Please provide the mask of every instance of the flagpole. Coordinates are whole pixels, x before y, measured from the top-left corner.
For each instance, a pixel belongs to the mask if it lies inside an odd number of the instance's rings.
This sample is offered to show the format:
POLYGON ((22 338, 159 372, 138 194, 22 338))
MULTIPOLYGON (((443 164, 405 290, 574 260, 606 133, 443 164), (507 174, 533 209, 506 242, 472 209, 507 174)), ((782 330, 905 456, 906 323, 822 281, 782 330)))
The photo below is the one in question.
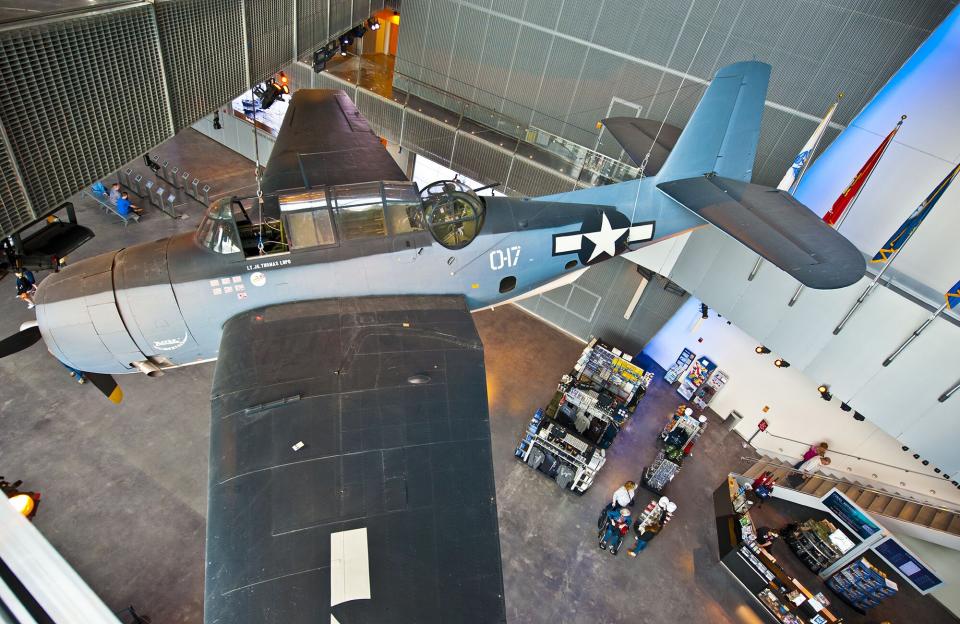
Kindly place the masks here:
MULTIPOLYGON (((888 258, 883 258, 884 266, 833 331, 833 335, 838 335, 848 321, 877 286, 881 278, 919 229, 922 221, 940 198, 954 178, 960 173, 960 164, 958 164, 938 185, 931 194, 927 196, 918 208, 884 245, 890 244, 891 249, 894 245, 894 242, 903 228, 908 227, 909 231, 904 239, 888 258)), ((873 259, 882 258, 887 248, 883 247, 873 259)))
MULTIPOLYGON (((869 180, 886 151, 892 141, 888 141, 873 167, 868 172, 866 177, 860 186, 859 186, 855 195, 851 200, 848 206, 833 227, 838 231, 844 221, 850 213, 856 201, 869 180)), ((800 284, 788 303, 788 308, 794 305, 805 288, 804 284, 800 284)), ((899 130, 907 116, 904 113, 895 128, 895 132, 899 130)))
POLYGON ((896 357, 908 347, 946 308, 950 302, 945 302, 932 314, 885 360, 881 365, 885 367, 892 363, 896 357))
MULTIPOLYGON (((843 91, 837 94, 837 99, 828 110, 825 116, 827 123, 824 127, 823 131, 818 133, 815 141, 796 178, 787 191, 787 192, 793 196, 802 178, 812 161, 818 146, 833 115, 837 107, 844 96, 843 91)), ((748 281, 753 281, 764 262, 763 256, 758 255, 757 260, 748 277, 748 281)))

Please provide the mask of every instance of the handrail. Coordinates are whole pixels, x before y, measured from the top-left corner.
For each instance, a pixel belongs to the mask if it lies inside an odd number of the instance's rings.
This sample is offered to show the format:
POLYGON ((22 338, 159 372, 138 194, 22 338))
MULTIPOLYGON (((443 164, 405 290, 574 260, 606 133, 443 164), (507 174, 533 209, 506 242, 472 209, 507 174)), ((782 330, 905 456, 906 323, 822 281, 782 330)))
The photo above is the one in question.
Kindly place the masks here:
MULTIPOLYGON (((851 484, 851 481, 839 479, 820 472, 812 473, 806 473, 790 466, 769 459, 745 457, 741 456, 740 460, 750 462, 754 464, 762 464, 770 466, 774 466, 779 470, 785 469, 791 473, 797 473, 805 475, 812 475, 818 478, 835 483, 851 484)), ((939 510, 960 515, 960 510, 939 505, 928 503, 871 487, 855 484, 857 488, 894 499, 901 500, 907 502, 919 504, 939 510)), ((795 487, 781 484, 778 480, 774 485, 795 491, 800 491, 795 487)), ((881 515, 887 515, 880 512, 875 512, 871 511, 871 513, 877 513, 881 515)))
MULTIPOLYGON (((853 458, 862 461, 866 461, 890 468, 902 471, 906 473, 916 474, 921 476, 934 477, 933 475, 889 464, 868 458, 858 456, 828 448, 828 452, 834 454, 853 458)), ((792 439, 784 436, 780 436, 770 432, 769 429, 763 432, 763 433, 772 437, 792 442, 809 446, 817 446, 814 444, 792 439)))
MULTIPOLYGON (((397 98, 392 98, 406 108, 411 107, 410 96, 421 98, 434 105, 447 110, 458 117, 456 129, 461 130, 464 118, 515 141, 542 151, 567 163, 571 167, 570 178, 581 180, 584 171, 616 181, 622 181, 636 177, 639 173, 639 168, 566 138, 472 101, 466 98, 393 69, 389 71, 362 57, 351 57, 345 61, 336 62, 328 66, 324 73, 342 80, 335 72, 347 63, 356 62, 356 81, 346 80, 360 89, 360 67, 384 74, 399 78, 400 84, 394 85, 393 89, 406 95, 406 101, 402 102, 397 98), (551 143, 567 150, 567 154, 545 147, 526 138, 526 132, 530 130, 549 138, 551 143), (416 89, 430 91, 430 94, 413 92, 403 84, 404 80, 416 89), (484 114, 496 120, 492 123, 482 119, 484 114), (467 112, 471 109, 483 114, 472 116, 467 112), (454 102, 453 109, 447 107, 444 102, 454 102), (579 167, 579 173, 574 171, 579 167)), ((361 87, 372 93, 377 93, 375 88, 361 87)), ((562 122, 547 115, 542 116, 562 122)))

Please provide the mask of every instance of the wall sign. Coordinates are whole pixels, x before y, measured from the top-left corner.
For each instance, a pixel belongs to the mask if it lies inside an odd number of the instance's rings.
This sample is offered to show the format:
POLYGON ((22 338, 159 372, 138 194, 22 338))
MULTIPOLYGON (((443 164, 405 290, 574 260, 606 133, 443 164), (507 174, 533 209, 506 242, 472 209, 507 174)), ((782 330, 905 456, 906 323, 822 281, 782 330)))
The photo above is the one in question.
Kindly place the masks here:
POLYGON ((889 537, 873 546, 874 552, 895 569, 906 581, 923 594, 926 594, 940 586, 944 583, 928 566, 893 537, 889 537))
POLYGON ((825 497, 821 499, 821 503, 841 522, 845 525, 859 537, 865 541, 880 533, 882 529, 863 511, 841 493, 832 489, 825 497))

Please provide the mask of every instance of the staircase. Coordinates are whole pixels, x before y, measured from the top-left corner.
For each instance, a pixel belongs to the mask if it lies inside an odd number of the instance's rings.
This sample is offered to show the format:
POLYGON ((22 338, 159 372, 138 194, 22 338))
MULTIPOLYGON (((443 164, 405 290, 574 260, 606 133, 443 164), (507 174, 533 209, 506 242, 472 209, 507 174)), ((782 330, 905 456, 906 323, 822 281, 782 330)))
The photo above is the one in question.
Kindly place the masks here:
POLYGON ((880 489, 866 486, 858 482, 817 473, 797 486, 790 486, 785 479, 796 471, 791 464, 775 458, 756 460, 742 475, 755 480, 763 471, 770 471, 777 481, 776 486, 790 489, 819 498, 834 488, 841 492, 861 508, 874 515, 884 517, 957 536, 960 536, 960 512, 915 501, 903 497, 880 489))

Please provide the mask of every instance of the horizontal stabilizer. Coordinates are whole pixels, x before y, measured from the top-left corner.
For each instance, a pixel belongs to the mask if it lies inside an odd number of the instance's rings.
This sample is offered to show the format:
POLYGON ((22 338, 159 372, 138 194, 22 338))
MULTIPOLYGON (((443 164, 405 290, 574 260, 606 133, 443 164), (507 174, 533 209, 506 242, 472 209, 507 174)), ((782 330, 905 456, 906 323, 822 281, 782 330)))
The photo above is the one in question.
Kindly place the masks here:
POLYGON ((702 176, 661 183, 657 186, 667 195, 705 220, 719 228, 786 272, 806 286, 817 289, 835 289, 855 284, 865 273, 865 259, 856 247, 789 194, 772 188, 709 174, 702 176))
POLYGON ((648 151, 650 156, 643 174, 649 176, 655 175, 662 167, 671 151, 674 147, 682 131, 679 127, 664 123, 653 120, 628 117, 615 117, 602 120, 603 124, 637 165, 641 165, 648 151))

